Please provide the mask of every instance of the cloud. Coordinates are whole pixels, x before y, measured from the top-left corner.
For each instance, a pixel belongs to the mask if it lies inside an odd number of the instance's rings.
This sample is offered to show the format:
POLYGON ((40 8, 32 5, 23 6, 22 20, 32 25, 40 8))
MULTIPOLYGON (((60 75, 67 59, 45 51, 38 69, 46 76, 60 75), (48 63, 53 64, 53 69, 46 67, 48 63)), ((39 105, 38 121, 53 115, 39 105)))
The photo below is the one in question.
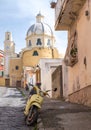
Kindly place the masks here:
POLYGON ((45 23, 47 20, 47 23, 51 24, 53 28, 54 24, 54 12, 50 7, 50 5, 49 0, 44 1, 42 0, 33 0, 31 3, 31 0, 27 0, 27 3, 26 0, 19 0, 18 2, 18 6, 19 12, 21 15, 21 17, 29 17, 33 19, 35 18, 33 17, 37 15, 37 12, 38 14, 40 10, 41 12, 45 17, 45 23))
MULTIPOLYGON (((0 16, 1 18, 5 18, 10 16, 14 16, 15 13, 16 15, 17 6, 16 8, 15 0, 11 1, 13 0, 0 0, 0 16)), ((16 0, 16 4, 17 2, 19 0, 16 0)))
POLYGON ((4 19, 5 20, 7 18, 12 20, 13 19, 21 19, 30 18, 30 20, 35 21, 35 17, 40 10, 41 12, 45 17, 45 22, 49 23, 49 25, 51 25, 54 30, 54 12, 50 7, 50 5, 49 0, 44 1, 42 0, 32 0, 34 1, 29 0, 25 1, 27 0, 12 0, 14 1, 10 0, 1 0, 0 3, 0 19, 4 19))
POLYGON ((36 13, 40 10, 47 7, 45 3, 46 2, 41 2, 41 0, 33 0, 31 3, 31 0, 27 0, 27 3, 26 0, 19 0, 17 4, 20 12, 22 15, 22 16, 26 16, 24 17, 31 15, 29 16, 33 15, 34 17, 35 13, 36 13))

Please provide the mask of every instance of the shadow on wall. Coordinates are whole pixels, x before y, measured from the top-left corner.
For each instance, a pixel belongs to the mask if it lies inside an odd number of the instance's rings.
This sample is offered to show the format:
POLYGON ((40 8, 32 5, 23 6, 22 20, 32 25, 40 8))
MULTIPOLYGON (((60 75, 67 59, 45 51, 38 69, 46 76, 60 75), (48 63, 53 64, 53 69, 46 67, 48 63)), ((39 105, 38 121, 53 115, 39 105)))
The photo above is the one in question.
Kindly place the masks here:
POLYGON ((61 98, 59 99, 63 99, 63 87, 62 83, 63 85, 62 71, 62 65, 58 66, 56 70, 53 72, 52 77, 52 88, 53 90, 56 86, 57 90, 56 92, 52 92, 52 98, 56 99, 61 98))

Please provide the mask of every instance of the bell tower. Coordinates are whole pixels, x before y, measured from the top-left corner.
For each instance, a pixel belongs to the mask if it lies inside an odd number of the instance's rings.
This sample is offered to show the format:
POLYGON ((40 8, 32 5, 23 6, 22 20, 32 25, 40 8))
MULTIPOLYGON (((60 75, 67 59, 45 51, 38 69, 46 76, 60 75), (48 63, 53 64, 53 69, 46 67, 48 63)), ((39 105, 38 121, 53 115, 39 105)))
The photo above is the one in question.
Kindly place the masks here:
POLYGON ((6 32, 5 35, 4 47, 5 57, 5 71, 4 69, 5 73, 5 77, 9 78, 9 74, 10 62, 10 58, 15 57, 15 44, 12 39, 12 33, 10 32, 6 32))
POLYGON ((5 35, 4 48, 4 52, 9 55, 13 55, 15 52, 15 44, 12 39, 12 33, 10 32, 6 32, 5 35))

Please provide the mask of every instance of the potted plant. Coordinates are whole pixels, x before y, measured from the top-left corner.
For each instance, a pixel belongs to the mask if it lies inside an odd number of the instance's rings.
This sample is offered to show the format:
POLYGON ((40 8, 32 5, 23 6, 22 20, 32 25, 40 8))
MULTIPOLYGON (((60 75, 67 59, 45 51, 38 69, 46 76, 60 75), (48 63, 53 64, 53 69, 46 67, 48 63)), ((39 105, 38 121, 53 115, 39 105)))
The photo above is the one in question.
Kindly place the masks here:
POLYGON ((57 2, 53 1, 50 3, 51 7, 51 8, 55 8, 56 4, 56 3, 57 2))
POLYGON ((77 48, 72 48, 70 52, 70 54, 74 59, 76 56, 77 52, 77 48))

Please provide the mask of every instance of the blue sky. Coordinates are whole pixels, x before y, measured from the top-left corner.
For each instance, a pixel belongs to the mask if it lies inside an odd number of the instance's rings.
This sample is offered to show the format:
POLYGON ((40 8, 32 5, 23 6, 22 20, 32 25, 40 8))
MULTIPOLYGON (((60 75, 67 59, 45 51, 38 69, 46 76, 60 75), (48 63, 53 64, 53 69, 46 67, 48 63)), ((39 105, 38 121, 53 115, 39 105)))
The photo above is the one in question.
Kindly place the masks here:
POLYGON ((67 45, 67 33, 64 31, 54 31, 55 20, 55 10, 50 8, 50 0, 0 0, 0 49, 3 49, 4 46, 5 32, 9 31, 12 32, 13 39, 15 43, 16 47, 16 51, 17 53, 21 51, 21 49, 25 47, 26 46, 26 42, 25 40, 27 31, 30 26, 36 22, 35 16, 41 11, 41 14, 45 16, 44 22, 50 25, 52 29, 54 32, 54 35, 56 39, 56 45, 55 45, 58 49, 60 53, 65 53, 65 52, 67 45))

